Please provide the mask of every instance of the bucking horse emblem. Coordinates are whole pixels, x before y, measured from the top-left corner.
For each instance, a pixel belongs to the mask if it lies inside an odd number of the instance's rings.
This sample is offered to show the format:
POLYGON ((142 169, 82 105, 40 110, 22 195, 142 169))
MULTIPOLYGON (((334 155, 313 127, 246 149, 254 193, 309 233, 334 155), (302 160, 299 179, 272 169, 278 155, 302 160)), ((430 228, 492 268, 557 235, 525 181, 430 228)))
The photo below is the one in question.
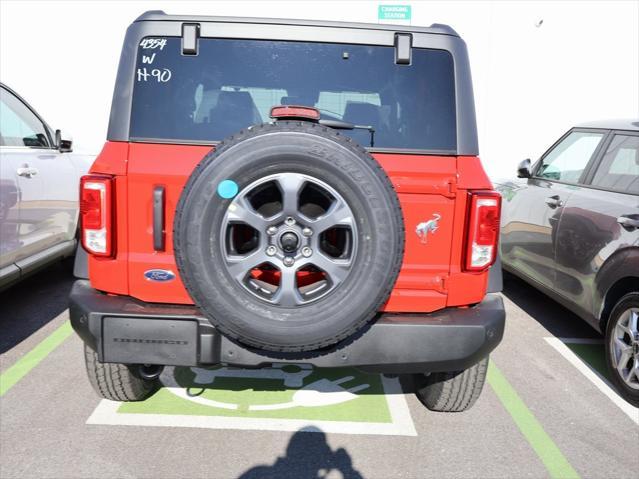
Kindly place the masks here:
POLYGON ((436 232, 439 226, 438 222, 441 218, 441 215, 437 213, 433 213, 433 218, 427 221, 418 224, 415 231, 419 238, 422 244, 427 244, 428 236, 429 232, 432 234, 436 232))

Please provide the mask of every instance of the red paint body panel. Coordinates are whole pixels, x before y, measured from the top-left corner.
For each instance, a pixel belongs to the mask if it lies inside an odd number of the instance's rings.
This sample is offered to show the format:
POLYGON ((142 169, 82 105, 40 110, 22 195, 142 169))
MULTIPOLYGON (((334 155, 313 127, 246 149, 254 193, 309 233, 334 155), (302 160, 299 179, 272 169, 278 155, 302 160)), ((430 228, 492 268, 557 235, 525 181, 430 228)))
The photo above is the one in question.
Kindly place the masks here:
MULTIPOLYGON (((404 216, 406 235, 404 262, 397 282, 383 310, 389 312, 431 312, 449 306, 466 305, 479 302, 485 295, 488 273, 464 273, 462 269, 467 203, 467 189, 490 189, 491 185, 478 158, 395 154, 374 154, 390 178, 398 194, 404 216), (435 214, 439 215, 438 230, 422 239, 416 232, 417 225, 434 218, 435 214)), ((180 279, 173 254, 173 239, 172 228, 176 206, 185 183, 195 167, 211 147, 201 146, 131 143, 106 143, 91 172, 116 175, 116 256, 112 259, 90 258, 90 277, 94 287, 106 292, 129 295, 147 302, 193 304, 180 279), (157 185, 164 185, 166 194, 166 251, 154 252, 152 232, 152 190, 157 185), (148 282, 143 272, 156 268, 171 270, 178 275, 173 282, 148 282)))
POLYGON ((106 142, 101 152, 97 157, 90 170, 90 173, 97 173, 116 176, 124 176, 127 172, 127 167, 129 143, 125 142, 106 142))
POLYGON ((493 186, 484 169, 479 158, 480 157, 468 156, 459 156, 457 161, 458 171, 458 188, 468 190, 492 190, 493 186))
POLYGON ((168 282, 150 282, 145 279, 144 272, 150 269, 158 268, 170 270, 179 276, 173 253, 173 223, 175 210, 182 190, 191 173, 204 156, 210 151, 212 147, 144 144, 131 144, 129 161, 128 182, 131 193, 129 204, 129 218, 130 230, 129 247, 130 251, 129 266, 130 295, 145 301, 154 302, 188 304, 192 302, 180 279, 168 282), (165 252, 156 252, 153 248, 152 215, 152 191, 156 185, 163 185, 165 189, 166 231, 165 252))

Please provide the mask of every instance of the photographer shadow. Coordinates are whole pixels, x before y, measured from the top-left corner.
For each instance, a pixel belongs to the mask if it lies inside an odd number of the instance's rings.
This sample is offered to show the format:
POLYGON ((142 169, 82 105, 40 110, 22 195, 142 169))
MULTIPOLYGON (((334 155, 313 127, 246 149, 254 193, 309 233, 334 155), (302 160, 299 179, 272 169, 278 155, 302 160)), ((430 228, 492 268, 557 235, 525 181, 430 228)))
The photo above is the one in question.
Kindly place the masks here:
POLYGON ((298 431, 292 436, 286 449, 286 456, 278 457, 273 465, 260 465, 252 468, 243 473, 238 479, 283 479, 287 478, 306 479, 363 479, 362 475, 354 469, 350 455, 342 448, 332 451, 326 440, 326 434, 315 426, 308 426, 298 431))

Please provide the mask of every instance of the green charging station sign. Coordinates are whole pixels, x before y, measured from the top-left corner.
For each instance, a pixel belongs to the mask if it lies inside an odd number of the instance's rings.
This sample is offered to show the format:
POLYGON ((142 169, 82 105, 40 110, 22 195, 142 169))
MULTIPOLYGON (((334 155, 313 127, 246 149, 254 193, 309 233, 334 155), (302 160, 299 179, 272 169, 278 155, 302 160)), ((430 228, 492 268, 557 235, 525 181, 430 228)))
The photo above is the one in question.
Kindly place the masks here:
POLYGON ((411 20, 411 5, 378 5, 378 20, 398 20, 407 21, 411 20))

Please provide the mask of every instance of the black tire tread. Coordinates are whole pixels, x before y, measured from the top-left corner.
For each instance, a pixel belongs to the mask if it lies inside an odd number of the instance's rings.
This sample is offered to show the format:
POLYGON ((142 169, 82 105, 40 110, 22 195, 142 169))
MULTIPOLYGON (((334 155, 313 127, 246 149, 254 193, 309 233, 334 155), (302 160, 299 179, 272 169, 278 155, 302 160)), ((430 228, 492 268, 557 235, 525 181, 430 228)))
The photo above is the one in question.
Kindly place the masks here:
MULTIPOLYGON (((283 347, 273 344, 257 344, 249 341, 227 328, 222 324, 215 322, 215 326, 221 333, 235 340, 249 344, 256 347, 267 347, 269 351, 292 352, 302 352, 320 349, 333 345, 353 335, 366 324, 370 322, 391 294, 400 271, 404 254, 404 241, 405 227, 400 203, 391 181, 383 168, 370 154, 365 148, 348 136, 344 135, 333 129, 319 124, 303 121, 278 121, 249 127, 225 139, 217 145, 214 151, 206 155, 194 169, 181 194, 175 214, 173 232, 174 252, 176 259, 183 255, 182 239, 175 226, 181 223, 181 219, 185 212, 184 203, 195 183, 200 171, 224 152, 240 142, 270 131, 277 132, 283 125, 291 131, 307 132, 312 131, 318 135, 330 138, 349 149, 365 157, 369 160, 374 172, 386 189, 387 197, 392 199, 391 203, 387 205, 391 210, 391 214, 400 217, 398 233, 402 240, 397 242, 397 248, 393 255, 394 261, 393 267, 394 277, 387 278, 386 287, 372 303, 360 322, 355 323, 347 330, 338 335, 323 341, 296 347, 289 346, 283 347)), ((189 280, 190 275, 185 274, 180 260, 176 261, 181 279, 187 291, 193 291, 192 285, 189 280)))
POLYGON ((462 412, 471 408, 477 400, 481 393, 485 382, 489 360, 487 356, 472 367, 462 371, 432 373, 424 378, 424 384, 417 391, 417 396, 420 400, 429 410, 441 412, 462 412))
POLYGON ((156 388, 159 382, 143 379, 137 376, 129 365, 110 363, 99 363, 97 353, 85 344, 84 348, 86 369, 90 382, 97 394, 106 399, 123 402, 140 401, 146 399, 156 388))

